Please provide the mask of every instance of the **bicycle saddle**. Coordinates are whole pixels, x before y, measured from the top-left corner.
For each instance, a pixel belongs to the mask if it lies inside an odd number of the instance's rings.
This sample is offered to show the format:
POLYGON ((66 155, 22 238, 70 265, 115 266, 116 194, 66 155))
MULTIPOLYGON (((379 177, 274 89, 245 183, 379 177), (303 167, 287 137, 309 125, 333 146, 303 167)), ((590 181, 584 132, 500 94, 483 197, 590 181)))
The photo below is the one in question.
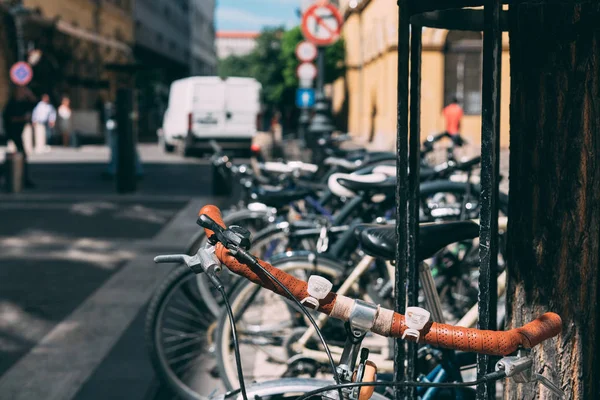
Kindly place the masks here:
POLYGON ((300 200, 314 193, 314 191, 306 188, 277 190, 275 191, 266 190, 262 188, 251 194, 251 197, 254 201, 265 204, 270 207, 279 208, 289 205, 289 203, 300 200))
POLYGON ((387 176, 381 173, 373 173, 364 175, 336 173, 331 175, 328 180, 328 186, 332 193, 340 197, 344 197, 348 198, 356 196, 360 192, 368 192, 373 195, 393 195, 395 192, 396 178, 387 176))
MULTIPOLYGON (((479 225, 471 221, 458 221, 454 222, 434 223, 421 224, 419 228, 419 242, 417 248, 417 255, 418 261, 422 261, 431 257, 441 249, 452 243, 475 238, 479 235, 479 225)), ((355 233, 364 251, 371 256, 387 260, 394 260, 396 249, 396 227, 393 225, 383 225, 364 224, 355 228, 355 233)))

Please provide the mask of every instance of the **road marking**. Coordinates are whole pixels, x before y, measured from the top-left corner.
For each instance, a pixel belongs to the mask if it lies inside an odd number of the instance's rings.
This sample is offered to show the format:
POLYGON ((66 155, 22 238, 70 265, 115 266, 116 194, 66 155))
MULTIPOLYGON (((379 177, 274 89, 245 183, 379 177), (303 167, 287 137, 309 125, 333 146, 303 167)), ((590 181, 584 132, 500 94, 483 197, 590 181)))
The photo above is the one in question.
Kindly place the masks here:
MULTIPOLYGON (((156 252, 148 252, 133 259, 83 302, 73 313, 60 323, 38 343, 35 347, 0 378, 0 394, 3 399, 20 400, 40 399, 51 400, 67 400, 72 399, 119 339, 151 296, 155 288, 172 269, 167 266, 156 266, 152 260, 156 252)), ((182 247, 196 230, 195 216, 202 205, 206 204, 206 200, 192 200, 175 217, 153 240, 157 247, 171 246, 171 251, 181 251, 182 247)))

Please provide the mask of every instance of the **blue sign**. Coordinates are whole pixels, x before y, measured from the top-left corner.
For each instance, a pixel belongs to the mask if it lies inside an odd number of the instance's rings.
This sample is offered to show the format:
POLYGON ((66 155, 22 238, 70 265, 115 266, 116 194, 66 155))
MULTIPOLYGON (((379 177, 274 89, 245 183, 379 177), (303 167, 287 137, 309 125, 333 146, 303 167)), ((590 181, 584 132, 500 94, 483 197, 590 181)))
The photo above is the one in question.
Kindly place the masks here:
POLYGON ((314 89, 308 88, 302 88, 297 90, 296 97, 296 106, 300 108, 309 108, 315 105, 315 93, 314 89))

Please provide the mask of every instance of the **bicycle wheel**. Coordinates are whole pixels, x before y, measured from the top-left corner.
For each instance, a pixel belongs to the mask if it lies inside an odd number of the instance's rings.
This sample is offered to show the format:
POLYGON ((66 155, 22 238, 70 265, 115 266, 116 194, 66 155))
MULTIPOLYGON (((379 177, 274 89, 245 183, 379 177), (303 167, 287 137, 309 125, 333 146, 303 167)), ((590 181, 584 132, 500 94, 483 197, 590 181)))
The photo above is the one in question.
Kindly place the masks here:
MULTIPOLYGON (((245 378, 249 382, 259 380, 268 380, 282 377, 286 372, 289 355, 285 345, 289 338, 301 331, 305 331, 307 326, 303 315, 292 302, 249 281, 240 281, 230 297, 230 301, 238 330, 238 337, 245 378), (269 320, 264 319, 267 315, 269 320)), ((274 266, 306 281, 311 274, 317 274, 325 277, 334 283, 334 288, 343 278, 343 266, 333 260, 318 257, 316 264, 308 260, 307 256, 291 256, 272 261, 274 266)), ((216 336, 216 353, 220 376, 225 386, 229 389, 238 388, 238 379, 231 337, 231 329, 227 315, 223 314, 218 321, 216 336)))
MULTIPOLYGON (((272 210, 266 208, 262 210, 242 210, 230 212, 223 217, 226 226, 237 225, 247 228, 253 235, 266 227, 273 222, 275 215, 272 210)), ((222 303, 221 295, 214 288, 204 274, 200 274, 196 277, 198 284, 198 288, 203 302, 217 319, 220 314, 222 303)), ((204 229, 199 229, 198 233, 188 246, 187 254, 192 255, 196 253, 200 247, 205 245, 207 240, 204 229)), ((222 274, 221 279, 226 288, 233 287, 233 282, 238 278, 232 274, 222 274)))
POLYGON ((146 343, 155 372, 161 381, 178 395, 188 400, 204 400, 215 391, 223 391, 224 387, 218 379, 216 361, 211 350, 213 333, 216 326, 215 317, 203 302, 199 292, 195 274, 186 266, 177 266, 156 291, 148 307, 145 326, 146 343))

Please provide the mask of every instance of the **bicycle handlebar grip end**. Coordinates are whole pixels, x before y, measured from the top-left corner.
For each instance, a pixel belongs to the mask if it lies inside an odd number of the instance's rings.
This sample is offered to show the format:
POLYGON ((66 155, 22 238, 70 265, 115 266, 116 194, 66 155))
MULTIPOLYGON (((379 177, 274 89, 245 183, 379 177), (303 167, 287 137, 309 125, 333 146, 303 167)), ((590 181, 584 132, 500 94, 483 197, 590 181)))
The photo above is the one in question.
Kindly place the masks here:
POLYGON ((203 207, 202 207, 198 214, 198 216, 203 215, 205 215, 209 217, 213 220, 219 225, 224 228, 227 228, 224 222, 223 223, 222 215, 220 210, 217 206, 211 205, 207 205, 203 207))
MULTIPOLYGON (((212 205, 207 205, 202 207, 197 216, 205 215, 212 219, 216 223, 223 228, 227 228, 222 218, 221 210, 216 206, 212 205)), ((205 232, 208 238, 214 234, 212 230, 205 228, 205 232)))
POLYGON ((552 312, 548 312, 520 328, 517 329, 521 335, 523 335, 528 343, 529 348, 536 346, 545 340, 558 335, 562 330, 562 318, 557 314, 552 312))

